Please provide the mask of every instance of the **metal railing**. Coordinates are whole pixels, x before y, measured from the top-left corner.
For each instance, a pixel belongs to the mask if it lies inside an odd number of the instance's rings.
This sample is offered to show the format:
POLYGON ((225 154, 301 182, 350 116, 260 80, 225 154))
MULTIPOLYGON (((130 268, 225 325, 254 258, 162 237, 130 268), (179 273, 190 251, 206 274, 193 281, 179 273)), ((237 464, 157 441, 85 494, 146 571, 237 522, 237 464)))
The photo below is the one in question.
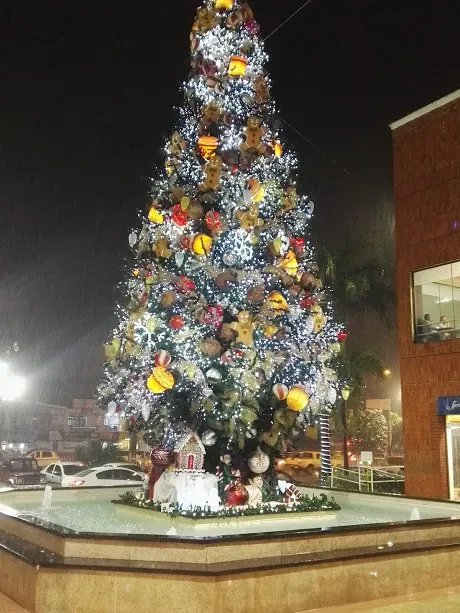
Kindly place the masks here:
POLYGON ((358 466, 347 470, 340 467, 332 467, 330 482, 330 486, 342 489, 364 492, 399 493, 403 494, 404 484, 404 476, 393 471, 397 470, 402 471, 403 467, 392 466, 384 467, 358 466))

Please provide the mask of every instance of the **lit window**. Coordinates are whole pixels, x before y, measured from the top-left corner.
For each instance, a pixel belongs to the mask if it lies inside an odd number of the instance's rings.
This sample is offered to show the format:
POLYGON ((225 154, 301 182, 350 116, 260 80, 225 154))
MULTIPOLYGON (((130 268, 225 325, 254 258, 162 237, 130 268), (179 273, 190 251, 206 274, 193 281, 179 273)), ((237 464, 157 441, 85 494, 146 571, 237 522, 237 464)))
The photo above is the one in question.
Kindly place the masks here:
POLYGON ((418 271, 413 274, 414 329, 415 333, 415 342, 438 342, 460 337, 460 261, 418 271))
POLYGON ((69 416, 68 419, 68 425, 72 428, 83 428, 87 427, 87 417, 73 416, 69 416))

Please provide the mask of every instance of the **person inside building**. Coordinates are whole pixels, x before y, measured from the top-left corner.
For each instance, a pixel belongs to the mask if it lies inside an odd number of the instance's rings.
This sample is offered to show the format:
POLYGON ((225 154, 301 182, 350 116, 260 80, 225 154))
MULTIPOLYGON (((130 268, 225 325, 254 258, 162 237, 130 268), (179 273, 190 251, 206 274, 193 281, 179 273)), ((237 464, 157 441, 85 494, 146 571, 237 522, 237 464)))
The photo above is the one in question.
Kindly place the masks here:
POLYGON ((421 342, 435 341, 440 340, 440 336, 438 332, 438 326, 431 321, 431 315, 428 313, 424 315, 423 320, 419 326, 419 333, 421 342))
POLYGON ((440 321, 438 327, 438 328, 441 332, 440 336, 442 340, 445 340, 449 338, 452 338, 453 336, 451 332, 446 332, 446 330, 450 330, 452 331, 453 329, 450 323, 447 319, 448 318, 444 315, 440 317, 440 321))

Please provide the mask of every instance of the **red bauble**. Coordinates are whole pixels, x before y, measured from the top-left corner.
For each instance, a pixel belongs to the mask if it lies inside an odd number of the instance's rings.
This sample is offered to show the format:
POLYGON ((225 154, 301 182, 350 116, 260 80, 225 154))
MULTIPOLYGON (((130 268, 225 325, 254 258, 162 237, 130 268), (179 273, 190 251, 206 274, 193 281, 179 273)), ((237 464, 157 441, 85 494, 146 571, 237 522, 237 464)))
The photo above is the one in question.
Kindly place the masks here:
POLYGON ((299 306, 302 308, 309 308, 312 304, 313 300, 311 296, 306 296, 299 302, 299 306))
POLYGON ((346 340, 348 336, 347 332, 343 331, 341 331, 337 334, 337 338, 339 342, 342 342, 346 340))
POLYGON ((191 293, 195 289, 195 285, 194 281, 181 274, 176 284, 177 289, 182 293, 187 294, 191 293))
POLYGON ((223 321, 223 317, 224 311, 222 306, 218 304, 214 305, 209 305, 205 307, 205 311, 204 318, 203 322, 206 324, 211 325, 216 328, 216 329, 220 327, 223 321))
POLYGON ((239 484, 235 484, 227 489, 225 495, 225 506, 243 506, 246 504, 248 497, 248 493, 245 487, 239 484))
POLYGON ((304 249, 304 239, 301 237, 290 237, 290 242, 297 254, 299 254, 303 253, 304 249))
POLYGON ((148 300, 148 293, 146 292, 142 292, 144 293, 139 294, 138 299, 139 305, 140 307, 144 307, 146 304, 148 300))
POLYGON ((171 361, 171 356, 168 352, 164 350, 159 350, 161 351, 156 352, 154 356, 154 361, 157 366, 161 366, 165 367, 169 365, 171 361))
POLYGON ((192 237, 189 235, 184 235, 186 236, 182 236, 180 240, 180 244, 181 248, 189 250, 187 249, 189 249, 191 245, 192 237))
POLYGON ((184 323, 183 317, 180 315, 173 315, 170 319, 169 324, 172 329, 179 329, 183 327, 184 323))
POLYGON ((175 204, 171 209, 171 215, 174 222, 179 226, 183 226, 186 224, 187 220, 187 215, 186 211, 183 210, 180 204, 175 204))
POLYGON ((212 232, 218 231, 221 229, 221 225, 220 214, 216 211, 213 211, 213 210, 206 213, 205 218, 205 222, 208 229, 212 232))

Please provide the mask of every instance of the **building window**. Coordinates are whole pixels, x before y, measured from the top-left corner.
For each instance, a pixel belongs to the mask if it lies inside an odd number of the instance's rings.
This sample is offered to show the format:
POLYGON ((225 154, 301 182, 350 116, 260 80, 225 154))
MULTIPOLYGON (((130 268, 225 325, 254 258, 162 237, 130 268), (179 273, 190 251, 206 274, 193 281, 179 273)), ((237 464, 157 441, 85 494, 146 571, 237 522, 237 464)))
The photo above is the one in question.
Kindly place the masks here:
POLYGON ((415 342, 438 342, 460 337, 460 261, 418 271, 413 273, 414 328, 415 332, 415 342))
POLYGON ((87 417, 83 417, 79 416, 77 417, 73 416, 69 416, 68 419, 68 425, 72 428, 86 428, 87 426, 87 417))

